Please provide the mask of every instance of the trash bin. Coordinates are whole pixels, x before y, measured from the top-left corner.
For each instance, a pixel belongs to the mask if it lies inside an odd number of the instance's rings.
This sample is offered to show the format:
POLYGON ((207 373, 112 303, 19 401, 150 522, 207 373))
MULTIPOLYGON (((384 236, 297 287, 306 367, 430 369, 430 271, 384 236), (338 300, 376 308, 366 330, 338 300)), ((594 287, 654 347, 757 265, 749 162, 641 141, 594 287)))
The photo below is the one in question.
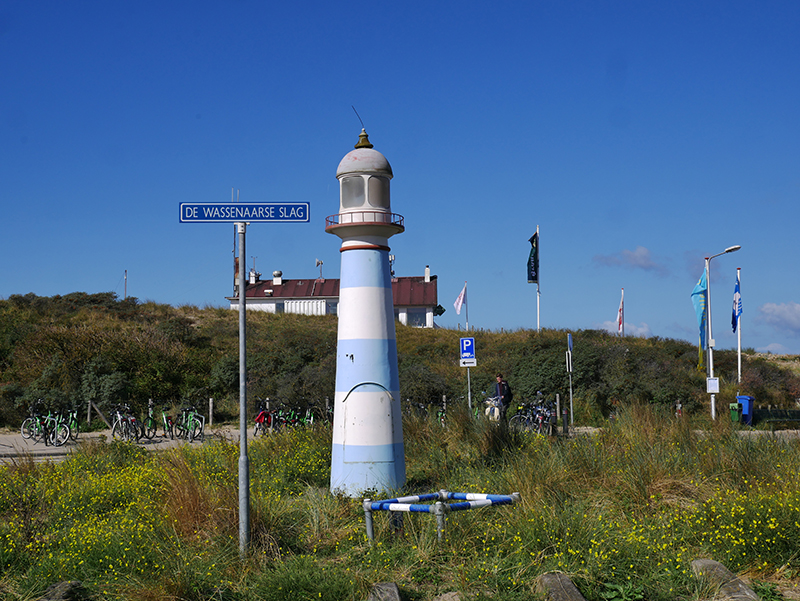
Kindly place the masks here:
POLYGON ((742 406, 740 403, 730 403, 729 406, 731 421, 734 422, 740 422, 741 418, 742 406))
POLYGON ((753 404, 755 399, 751 396, 742 395, 736 397, 738 402, 742 405, 741 416, 741 422, 747 425, 752 425, 753 408, 753 404))

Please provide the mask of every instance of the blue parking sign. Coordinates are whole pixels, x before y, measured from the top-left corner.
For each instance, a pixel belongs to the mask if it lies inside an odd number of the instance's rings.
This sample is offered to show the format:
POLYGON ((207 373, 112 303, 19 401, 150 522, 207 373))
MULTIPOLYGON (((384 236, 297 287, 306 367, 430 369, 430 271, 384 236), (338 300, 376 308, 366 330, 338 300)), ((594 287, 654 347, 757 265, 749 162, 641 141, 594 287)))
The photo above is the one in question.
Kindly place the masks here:
POLYGON ((475 345, 474 338, 460 338, 460 367, 469 367, 477 365, 475 351, 475 345))

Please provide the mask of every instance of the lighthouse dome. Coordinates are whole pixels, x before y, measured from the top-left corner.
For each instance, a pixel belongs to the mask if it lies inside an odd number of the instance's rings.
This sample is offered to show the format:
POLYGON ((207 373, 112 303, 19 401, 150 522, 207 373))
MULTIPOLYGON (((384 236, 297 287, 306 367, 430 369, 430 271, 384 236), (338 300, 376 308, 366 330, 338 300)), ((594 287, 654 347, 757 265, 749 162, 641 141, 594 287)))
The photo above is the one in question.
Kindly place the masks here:
POLYGON ((391 179, 393 175, 391 167, 388 161, 383 154, 373 148, 368 139, 366 132, 362 128, 362 132, 359 137, 359 141, 354 150, 345 155, 338 166, 336 175, 338 179, 343 175, 354 173, 369 173, 382 175, 391 179))

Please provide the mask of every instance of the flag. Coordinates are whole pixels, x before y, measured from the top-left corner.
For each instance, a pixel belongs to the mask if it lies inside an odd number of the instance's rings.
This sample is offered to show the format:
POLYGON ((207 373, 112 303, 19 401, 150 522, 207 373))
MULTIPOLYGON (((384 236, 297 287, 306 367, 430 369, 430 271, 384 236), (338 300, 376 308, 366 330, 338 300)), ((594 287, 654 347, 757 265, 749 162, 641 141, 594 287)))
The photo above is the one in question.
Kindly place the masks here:
POLYGON ((739 275, 737 271, 737 275, 733 297, 732 318, 732 327, 733 333, 736 333, 737 328, 742 311, 742 304, 740 292, 740 284, 739 275))
POLYGON ((691 295, 697 318, 699 333, 699 360, 698 369, 702 369, 702 352, 706 345, 706 335, 707 293, 708 290, 706 272, 705 269, 691 295))
POLYGON ((529 240, 531 244, 531 249, 527 264, 527 277, 528 283, 539 283, 539 237, 538 226, 537 231, 529 240))
POLYGON ((467 291, 467 286, 466 281, 464 287, 454 303, 454 307, 457 314, 460 315, 462 305, 464 305, 467 301, 466 295, 467 291))
POLYGON ((622 293, 620 304, 619 306, 617 319, 618 331, 619 334, 623 334, 624 330, 624 287, 622 293))

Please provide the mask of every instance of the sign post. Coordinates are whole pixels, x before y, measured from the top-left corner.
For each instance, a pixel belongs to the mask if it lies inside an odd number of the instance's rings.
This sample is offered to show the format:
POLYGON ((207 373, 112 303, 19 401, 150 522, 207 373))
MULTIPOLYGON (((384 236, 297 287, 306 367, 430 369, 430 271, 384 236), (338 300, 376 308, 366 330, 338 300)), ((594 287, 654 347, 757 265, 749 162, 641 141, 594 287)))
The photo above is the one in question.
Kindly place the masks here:
POLYGON ((474 338, 460 338, 460 367, 467 367, 468 395, 468 408, 471 412, 472 408, 471 403, 471 389, 470 374, 469 367, 477 365, 475 350, 475 345, 474 338))
POLYGON ((245 266, 242 258, 246 256, 245 245, 246 223, 237 221, 236 225, 239 239, 239 308, 239 377, 240 415, 239 423, 240 435, 239 478, 239 488, 238 492, 239 504, 239 539, 240 555, 244 557, 249 546, 249 460, 247 448, 247 417, 246 362, 246 289, 245 266))
POLYGON ((238 278, 239 310, 239 394, 240 398, 239 411, 240 445, 238 493, 239 499, 239 549, 241 558, 245 556, 250 542, 249 513, 249 460, 247 448, 246 325, 246 287, 245 264, 246 227, 249 222, 284 223, 309 223, 310 205, 306 202, 253 202, 231 203, 197 203, 179 203, 180 223, 234 223, 237 229, 239 248, 238 278))
POLYGON ((573 401, 572 372, 573 371, 572 356, 573 342, 571 332, 568 335, 568 349, 566 353, 566 366, 569 377, 570 406, 570 426, 574 426, 573 401))

